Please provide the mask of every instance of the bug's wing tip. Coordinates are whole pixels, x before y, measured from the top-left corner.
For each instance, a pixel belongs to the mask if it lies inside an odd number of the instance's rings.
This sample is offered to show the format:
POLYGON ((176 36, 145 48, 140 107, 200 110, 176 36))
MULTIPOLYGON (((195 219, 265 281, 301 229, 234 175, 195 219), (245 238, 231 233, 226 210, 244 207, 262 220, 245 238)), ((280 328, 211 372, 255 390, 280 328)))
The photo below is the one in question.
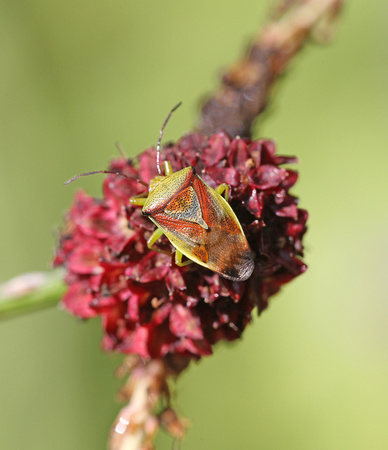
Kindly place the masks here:
POLYGON ((238 282, 246 281, 252 275, 254 268, 254 263, 253 256, 251 252, 246 252, 240 256, 240 260, 238 264, 234 264, 227 270, 220 274, 224 277, 233 281, 240 281, 238 282))
POLYGON ((245 281, 248 279, 249 279, 253 272, 254 268, 254 262, 251 258, 243 267, 241 267, 239 279, 241 281, 245 281))

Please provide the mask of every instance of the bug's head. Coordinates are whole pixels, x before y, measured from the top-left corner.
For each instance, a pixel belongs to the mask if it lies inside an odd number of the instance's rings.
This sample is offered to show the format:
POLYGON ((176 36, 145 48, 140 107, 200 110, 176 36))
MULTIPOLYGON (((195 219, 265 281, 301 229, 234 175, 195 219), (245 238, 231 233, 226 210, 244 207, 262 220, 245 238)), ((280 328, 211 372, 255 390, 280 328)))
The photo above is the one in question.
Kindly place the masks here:
POLYGON ((148 189, 149 193, 163 180, 173 173, 173 171, 171 165, 169 161, 164 161, 163 165, 164 167, 164 175, 160 174, 156 176, 149 182, 148 189))
POLYGON ((153 178, 150 182, 148 187, 150 193, 159 183, 159 182, 165 178, 167 178, 163 175, 157 175, 157 176, 153 178))

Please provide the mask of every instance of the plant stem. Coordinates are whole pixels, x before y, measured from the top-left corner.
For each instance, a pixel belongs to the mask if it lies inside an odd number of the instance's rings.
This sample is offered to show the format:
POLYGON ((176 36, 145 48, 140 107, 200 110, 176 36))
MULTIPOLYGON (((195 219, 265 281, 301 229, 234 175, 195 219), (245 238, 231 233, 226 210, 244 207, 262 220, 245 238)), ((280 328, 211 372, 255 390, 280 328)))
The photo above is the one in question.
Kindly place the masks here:
POLYGON ((253 123, 264 110, 267 105, 275 83, 285 71, 293 58, 303 47, 309 38, 313 37, 320 25, 325 24, 326 31, 331 30, 345 0, 285 0, 274 4, 274 8, 279 10, 280 16, 272 17, 268 24, 254 38, 248 52, 224 74, 219 88, 211 95, 202 108, 202 112, 197 129, 201 133, 210 135, 222 130, 227 132, 231 136, 250 137, 253 123))
POLYGON ((189 424, 187 420, 179 416, 170 406, 170 397, 167 379, 178 374, 170 367, 165 359, 153 359, 146 361, 134 354, 127 358, 117 374, 123 376, 129 373, 129 377, 121 391, 121 398, 129 403, 122 408, 111 430, 108 446, 109 450, 154 450, 154 438, 159 428, 163 428, 176 439, 182 438, 189 424), (157 405, 161 411, 156 413, 157 405), (164 402, 165 406, 161 407, 164 402))
POLYGON ((35 272, 23 274, 12 279, 7 282, 0 285, 0 320, 11 318, 30 312, 56 305, 65 291, 65 286, 63 282, 63 271, 58 269, 51 272, 35 272))

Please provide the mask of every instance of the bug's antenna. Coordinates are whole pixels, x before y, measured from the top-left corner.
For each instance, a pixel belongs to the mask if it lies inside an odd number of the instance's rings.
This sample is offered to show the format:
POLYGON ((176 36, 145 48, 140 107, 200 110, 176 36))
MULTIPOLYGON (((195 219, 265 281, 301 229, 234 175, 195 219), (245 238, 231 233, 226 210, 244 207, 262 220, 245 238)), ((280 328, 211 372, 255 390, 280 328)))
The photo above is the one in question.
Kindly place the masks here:
POLYGON ((118 140, 116 143, 115 141, 115 145, 120 154, 123 158, 127 159, 127 157, 124 149, 122 145, 118 140))
POLYGON ((178 104, 173 107, 167 116, 164 122, 160 131, 156 149, 157 153, 156 157, 156 161, 157 169, 160 176, 162 172, 160 164, 160 152, 161 142, 163 135, 164 130, 172 114, 182 103, 183 102, 179 102, 178 104))
POLYGON ((67 185, 79 178, 85 176, 93 175, 102 173, 107 174, 114 174, 118 176, 121 176, 128 179, 132 181, 134 180, 142 184, 148 188, 148 184, 137 178, 133 176, 129 176, 119 172, 111 170, 100 170, 98 171, 93 171, 79 174, 66 181, 64 184, 67 185))

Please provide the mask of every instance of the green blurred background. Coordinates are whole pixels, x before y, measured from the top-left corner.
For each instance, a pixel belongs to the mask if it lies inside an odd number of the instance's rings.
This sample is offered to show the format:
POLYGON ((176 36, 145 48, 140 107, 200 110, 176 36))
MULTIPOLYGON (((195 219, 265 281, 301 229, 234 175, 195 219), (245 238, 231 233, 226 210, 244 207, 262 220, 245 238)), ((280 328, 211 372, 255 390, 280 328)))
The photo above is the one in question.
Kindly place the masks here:
MULTIPOLYGON (((327 46, 310 45, 295 61, 278 88, 270 110, 258 125, 256 136, 276 139, 280 153, 300 156, 300 180, 293 192, 301 198, 301 206, 310 211, 309 231, 306 237, 308 272, 283 289, 260 319, 255 316, 241 343, 217 346, 214 356, 193 365, 177 382, 176 406, 193 424, 181 446, 182 450, 209 449, 321 450, 331 449, 388 449, 388 306, 387 302, 388 202, 387 176, 388 158, 388 3, 384 0, 348 2, 335 40, 327 46)), ((113 143, 119 140, 131 156, 156 142, 159 128, 169 109, 181 99, 184 104, 168 124, 165 140, 176 139, 192 127, 198 115, 198 100, 214 87, 220 70, 234 60, 263 20, 269 3, 251 0, 143 1, 128 0, 102 1, 0 1, 0 148, 1 263, 0 282, 23 271, 48 269, 55 242, 55 233, 76 189, 82 187, 99 196, 102 177, 90 177, 65 188, 62 182, 77 173, 104 168, 117 153, 113 143)), ((104 449, 108 431, 120 407, 114 397, 119 384, 112 374, 122 358, 104 354, 99 350, 100 328, 98 318, 85 324, 56 308, 0 323, 0 449, 63 450, 104 449)), ((162 433, 157 440, 157 449, 172 449, 172 440, 162 433)))

